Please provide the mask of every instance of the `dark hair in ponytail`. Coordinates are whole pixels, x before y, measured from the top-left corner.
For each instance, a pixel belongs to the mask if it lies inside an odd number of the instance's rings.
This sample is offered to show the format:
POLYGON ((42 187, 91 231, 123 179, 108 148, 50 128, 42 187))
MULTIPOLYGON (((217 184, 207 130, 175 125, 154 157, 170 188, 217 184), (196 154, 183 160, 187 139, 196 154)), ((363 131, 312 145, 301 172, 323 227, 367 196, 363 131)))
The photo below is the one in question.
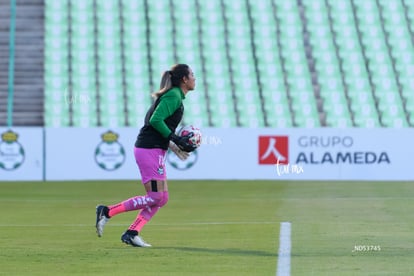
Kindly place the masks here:
POLYGON ((160 86, 160 90, 156 92, 155 92, 151 95, 156 99, 158 98, 169 90, 173 87, 180 87, 182 81, 184 77, 188 77, 189 75, 189 66, 186 64, 174 64, 169 71, 164 71, 164 72, 161 79, 160 86))

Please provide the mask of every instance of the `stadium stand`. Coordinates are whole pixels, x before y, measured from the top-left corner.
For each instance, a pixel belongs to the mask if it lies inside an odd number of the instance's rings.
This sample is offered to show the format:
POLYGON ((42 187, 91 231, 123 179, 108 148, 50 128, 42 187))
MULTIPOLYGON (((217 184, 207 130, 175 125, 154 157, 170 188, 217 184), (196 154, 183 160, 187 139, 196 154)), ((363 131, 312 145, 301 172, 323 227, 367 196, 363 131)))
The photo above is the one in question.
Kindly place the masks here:
MULTIPOLYGON (((202 57, 200 47, 201 47, 199 31, 199 24, 193 24, 198 21, 197 16, 197 6, 195 1, 172 1, 172 16, 174 31, 176 35, 173 41, 175 50, 175 60, 186 60, 186 63, 190 64, 197 80, 197 85, 196 92, 187 98, 186 110, 184 119, 184 122, 190 122, 195 125, 209 125, 208 107, 206 97, 200 89, 203 85, 202 84, 203 80, 201 72, 203 71, 202 66, 202 57)), ((159 76, 158 72, 155 76, 159 76)))
POLYGON ((316 0, 312 1, 303 1, 305 10, 305 18, 310 35, 309 39, 312 47, 313 57, 315 61, 315 71, 317 72, 320 97, 323 101, 323 109, 326 114, 326 124, 333 127, 348 127, 352 126, 352 119, 349 110, 343 81, 342 80, 342 73, 340 69, 340 58, 338 58, 338 49, 335 43, 334 32, 331 31, 331 19, 329 16, 328 8, 325 4, 325 0, 316 0))
MULTIPOLYGON (((68 69, 68 62, 69 58, 68 53, 68 26, 67 1, 47 1, 45 7, 45 62, 44 66, 45 80, 45 94, 44 98, 45 112, 44 120, 46 125, 51 126, 69 126, 69 120, 68 89, 69 82, 68 69)), ((79 57, 73 56, 72 58, 75 62, 79 57)))
POLYGON ((390 53, 391 60, 396 78, 398 94, 388 91, 385 96, 384 102, 394 103, 388 111, 395 117, 395 122, 399 124, 401 119, 404 126, 411 123, 413 125, 414 103, 414 50, 413 37, 414 1, 399 1, 395 0, 389 1, 380 0, 380 9, 382 14, 381 19, 382 20, 390 53), (399 106, 403 103, 403 108, 394 107, 395 104, 399 106), (407 123, 403 118, 408 118, 407 123), (407 6, 403 6, 405 2, 407 6))
POLYGON ((355 126, 366 127, 376 127, 380 126, 379 117, 372 92, 372 87, 370 83, 370 77, 369 72, 366 66, 366 61, 364 55, 364 48, 361 44, 357 27, 358 23, 355 18, 352 3, 351 1, 337 1, 329 0, 328 3, 331 13, 332 26, 333 32, 336 36, 339 60, 342 70, 344 86, 347 96, 350 102, 350 110, 354 117, 355 126))
POLYGON ((11 14, 10 1, 0 0, 0 125, 7 125, 7 114, 6 110, 8 100, 9 76, 12 80, 13 98, 13 111, 12 116, 14 125, 21 126, 43 125, 43 102, 44 72, 43 68, 44 58, 43 52, 44 48, 44 22, 43 18, 44 10, 44 1, 40 0, 30 0, 18 1, 18 6, 15 10, 15 23, 14 42, 10 49, 10 32, 11 14), (9 75, 9 67, 10 53, 13 53, 14 61, 14 70, 9 75))
MULTIPOLYGON (((151 92, 158 89, 161 74, 177 61, 191 64, 197 79, 196 91, 188 96, 184 121, 200 126, 231 127, 412 127, 414 123, 414 15, 414 0, 318 0, 306 1, 260 0, 227 1, 223 0, 195 1, 163 0, 159 1, 139 0, 45 0, 26 0, 18 2, 16 42, 15 109, 16 123, 25 125, 66 126, 139 126, 151 100, 151 92), (24 39, 31 39, 30 47, 24 44, 24 39), (44 57, 34 52, 44 50, 44 57)), ((7 44, 8 24, 0 24, 0 60, 0 110, 6 110, 7 88, 7 44)), ((8 4, 2 0, 0 10, 4 22, 9 18, 8 4)), ((0 112, 0 124, 5 124, 5 112, 0 112)))
POLYGON ((154 89, 150 86, 148 57, 147 42, 147 31, 146 16, 144 6, 144 1, 123 0, 121 10, 121 19, 123 34, 123 42, 121 46, 123 47, 124 74, 126 86, 125 86, 127 102, 126 110, 128 115, 127 118, 129 125, 137 125, 141 124, 147 108, 150 103, 150 96, 148 93, 154 89))
POLYGON ((316 127, 320 125, 319 117, 317 111, 317 106, 313 90, 311 76, 309 69, 304 42, 303 24, 298 5, 292 1, 274 0, 275 11, 279 27, 279 32, 281 44, 281 51, 288 85, 287 90, 290 95, 291 104, 294 114, 295 122, 294 126, 303 127, 316 127))
POLYGON ((222 11, 221 0, 213 0, 206 2, 199 1, 200 9, 200 22, 202 34, 201 38, 201 42, 203 46, 203 50, 202 55, 205 62, 205 71, 200 74, 207 74, 206 79, 206 86, 209 92, 210 105, 212 124, 218 127, 237 126, 237 118, 235 108, 233 104, 233 99, 229 63, 227 62, 226 49, 225 24, 223 14, 215 11, 222 11))
POLYGON ((361 40, 365 51, 365 55, 368 60, 368 70, 369 70, 373 87, 372 91, 377 103, 377 107, 381 124, 385 126, 396 126, 407 123, 403 114, 403 107, 398 92, 399 89, 395 72, 393 69, 393 62, 389 53, 389 48, 382 27, 383 21, 381 21, 380 14, 376 1, 372 0, 368 0, 363 2, 355 1, 356 16, 359 23, 359 31, 361 34, 361 40), (395 97, 388 97, 389 93, 397 94, 395 97))
POLYGON ((3 24, 4 21, 10 21, 10 9, 7 3, 0 2, 0 16, 1 20, 0 27, 0 125, 6 125, 6 119, 7 121, 6 115, 8 96, 7 92, 8 90, 8 70, 9 48, 9 43, 7 43, 8 31, 8 27, 7 29, 8 24, 3 24))

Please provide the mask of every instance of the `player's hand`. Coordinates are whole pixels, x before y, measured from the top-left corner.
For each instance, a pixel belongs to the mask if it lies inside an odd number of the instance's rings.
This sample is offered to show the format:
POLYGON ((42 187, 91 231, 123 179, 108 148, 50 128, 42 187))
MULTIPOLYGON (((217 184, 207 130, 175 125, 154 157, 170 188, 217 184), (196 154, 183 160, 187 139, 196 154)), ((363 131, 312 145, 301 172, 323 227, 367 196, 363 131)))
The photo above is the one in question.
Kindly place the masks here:
POLYGON ((188 152, 183 151, 172 141, 169 142, 169 147, 177 156, 180 160, 184 161, 189 157, 190 153, 188 152))
POLYGON ((189 139, 194 135, 193 133, 189 133, 189 134, 185 136, 181 136, 181 137, 173 133, 171 133, 169 137, 169 139, 173 141, 179 148, 181 150, 186 152, 190 152, 194 151, 197 147, 189 142, 189 139))

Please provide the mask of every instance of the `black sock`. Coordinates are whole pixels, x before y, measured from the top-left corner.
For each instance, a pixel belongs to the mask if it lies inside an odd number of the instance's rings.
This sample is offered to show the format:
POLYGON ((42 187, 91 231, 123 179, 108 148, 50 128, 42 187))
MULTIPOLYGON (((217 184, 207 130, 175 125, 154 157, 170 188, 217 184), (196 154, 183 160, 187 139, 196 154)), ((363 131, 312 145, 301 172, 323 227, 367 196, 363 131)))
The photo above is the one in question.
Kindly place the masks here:
POLYGON ((137 235, 138 235, 138 231, 134 230, 131 230, 129 229, 125 232, 127 233, 134 236, 137 235))
POLYGON ((104 215, 108 218, 110 218, 109 213, 109 209, 106 205, 103 209, 103 211, 104 215))

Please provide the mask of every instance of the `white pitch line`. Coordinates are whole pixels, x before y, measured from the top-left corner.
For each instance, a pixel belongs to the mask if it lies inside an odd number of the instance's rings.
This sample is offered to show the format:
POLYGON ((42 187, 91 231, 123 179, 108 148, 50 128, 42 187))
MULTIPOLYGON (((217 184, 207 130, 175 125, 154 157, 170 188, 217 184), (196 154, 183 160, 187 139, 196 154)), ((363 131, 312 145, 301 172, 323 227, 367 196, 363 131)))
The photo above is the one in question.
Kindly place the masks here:
POLYGON ((278 258, 276 276, 290 276, 290 271, 291 263, 290 265, 291 245, 291 223, 289 222, 282 222, 280 228, 280 235, 279 239, 280 239, 279 245, 278 258))

